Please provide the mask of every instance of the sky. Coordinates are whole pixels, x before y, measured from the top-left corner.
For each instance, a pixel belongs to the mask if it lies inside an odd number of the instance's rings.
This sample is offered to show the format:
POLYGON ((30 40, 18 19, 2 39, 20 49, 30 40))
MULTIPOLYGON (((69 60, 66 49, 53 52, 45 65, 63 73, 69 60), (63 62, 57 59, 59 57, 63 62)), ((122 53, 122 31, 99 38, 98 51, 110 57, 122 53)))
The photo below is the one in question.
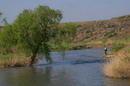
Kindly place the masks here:
POLYGON ((40 5, 46 5, 54 9, 58 9, 62 11, 63 15, 63 16, 62 22, 73 22, 88 21, 99 20, 112 19, 110 18, 121 16, 130 14, 130 0, 0 0, 0 13, 1 11, 3 13, 3 17, 6 17, 8 22, 11 23, 17 18, 18 14, 22 12, 25 9, 32 9, 32 10, 40 5))

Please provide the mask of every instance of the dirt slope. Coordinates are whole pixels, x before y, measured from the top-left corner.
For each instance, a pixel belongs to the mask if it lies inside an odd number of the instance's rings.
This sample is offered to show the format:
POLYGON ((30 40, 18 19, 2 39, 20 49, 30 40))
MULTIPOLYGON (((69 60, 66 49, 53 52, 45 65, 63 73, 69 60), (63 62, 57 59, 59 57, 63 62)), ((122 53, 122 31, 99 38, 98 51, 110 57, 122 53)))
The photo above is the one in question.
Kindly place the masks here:
POLYGON ((124 16, 113 18, 110 20, 95 21, 87 22, 78 22, 76 23, 77 27, 76 38, 74 42, 83 42, 94 40, 109 39, 116 39, 126 36, 130 35, 130 15, 125 15, 127 16, 124 16))

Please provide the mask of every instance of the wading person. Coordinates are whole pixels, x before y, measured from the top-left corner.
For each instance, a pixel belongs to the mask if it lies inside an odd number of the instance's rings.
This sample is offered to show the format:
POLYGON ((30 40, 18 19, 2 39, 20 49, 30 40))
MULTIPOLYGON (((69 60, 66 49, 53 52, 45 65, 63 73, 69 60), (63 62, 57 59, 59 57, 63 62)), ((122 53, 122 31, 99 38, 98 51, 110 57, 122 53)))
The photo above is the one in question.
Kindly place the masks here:
POLYGON ((106 46, 104 47, 105 55, 107 55, 107 47, 106 46))

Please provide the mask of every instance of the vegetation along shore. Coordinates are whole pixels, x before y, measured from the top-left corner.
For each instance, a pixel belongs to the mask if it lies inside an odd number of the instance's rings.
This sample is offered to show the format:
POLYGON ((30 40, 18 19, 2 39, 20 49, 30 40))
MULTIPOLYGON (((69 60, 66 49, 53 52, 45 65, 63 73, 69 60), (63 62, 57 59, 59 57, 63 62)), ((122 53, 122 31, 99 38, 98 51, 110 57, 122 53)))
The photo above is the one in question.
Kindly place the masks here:
MULTIPOLYGON (((49 52, 52 51, 56 51, 75 50, 85 48, 91 48, 90 44, 91 45, 113 45, 117 46, 113 48, 111 54, 109 54, 105 57, 109 57, 109 61, 108 62, 103 64, 103 70, 105 75, 110 77, 119 78, 130 78, 130 45, 129 47, 130 41, 130 15, 129 15, 113 18, 109 20, 94 21, 84 22, 76 22, 60 23, 61 20, 63 16, 61 11, 59 10, 51 9, 50 7, 46 6, 38 6, 38 7, 32 10, 28 9, 26 9, 18 15, 17 19, 11 24, 7 24, 9 23, 4 19, 4 21, 5 25, 0 27, 0 68, 12 67, 31 66, 37 62, 39 58, 40 54, 44 54, 45 56, 46 61, 51 63, 54 60, 50 57, 49 52)), ((0 13, 0 18, 2 15, 2 13, 0 13)))
POLYGON ((128 47, 123 47, 119 49, 115 49, 118 51, 113 51, 114 53, 111 57, 109 61, 106 63, 104 63, 103 67, 103 71, 106 76, 116 78, 130 78, 130 46, 126 46, 128 47))
POLYGON ((10 24, 5 20, 4 19, 5 25, 6 26, 3 26, 0 32, 0 48, 1 46, 0 55, 0 66, 1 68, 6 67, 33 66, 34 63, 36 63, 39 56, 41 54, 45 55, 45 58, 47 62, 53 62, 52 58, 50 57, 49 52, 53 50, 63 50, 67 49, 63 45, 71 43, 71 42, 75 36, 75 24, 67 23, 63 24, 59 24, 61 19, 62 19, 62 14, 60 10, 51 9, 50 7, 46 6, 39 6, 33 10, 27 9, 20 13, 14 23, 10 24))

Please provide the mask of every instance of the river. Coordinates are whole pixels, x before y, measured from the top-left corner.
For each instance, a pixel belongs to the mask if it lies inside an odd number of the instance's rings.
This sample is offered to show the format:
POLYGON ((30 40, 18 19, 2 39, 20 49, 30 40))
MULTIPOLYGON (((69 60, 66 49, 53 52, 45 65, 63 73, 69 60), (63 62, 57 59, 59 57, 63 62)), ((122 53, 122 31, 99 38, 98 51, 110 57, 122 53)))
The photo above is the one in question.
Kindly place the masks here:
POLYGON ((51 52, 51 56, 53 57, 55 63, 49 64, 44 61, 41 61, 32 68, 33 67, 28 67, 10 68, 0 69, 0 86, 130 86, 130 79, 115 79, 109 78, 104 75, 102 71, 102 64, 104 61, 105 60, 101 57, 104 53, 103 49, 101 48, 93 48, 89 49, 77 50, 66 51, 64 56, 57 52, 51 52))

